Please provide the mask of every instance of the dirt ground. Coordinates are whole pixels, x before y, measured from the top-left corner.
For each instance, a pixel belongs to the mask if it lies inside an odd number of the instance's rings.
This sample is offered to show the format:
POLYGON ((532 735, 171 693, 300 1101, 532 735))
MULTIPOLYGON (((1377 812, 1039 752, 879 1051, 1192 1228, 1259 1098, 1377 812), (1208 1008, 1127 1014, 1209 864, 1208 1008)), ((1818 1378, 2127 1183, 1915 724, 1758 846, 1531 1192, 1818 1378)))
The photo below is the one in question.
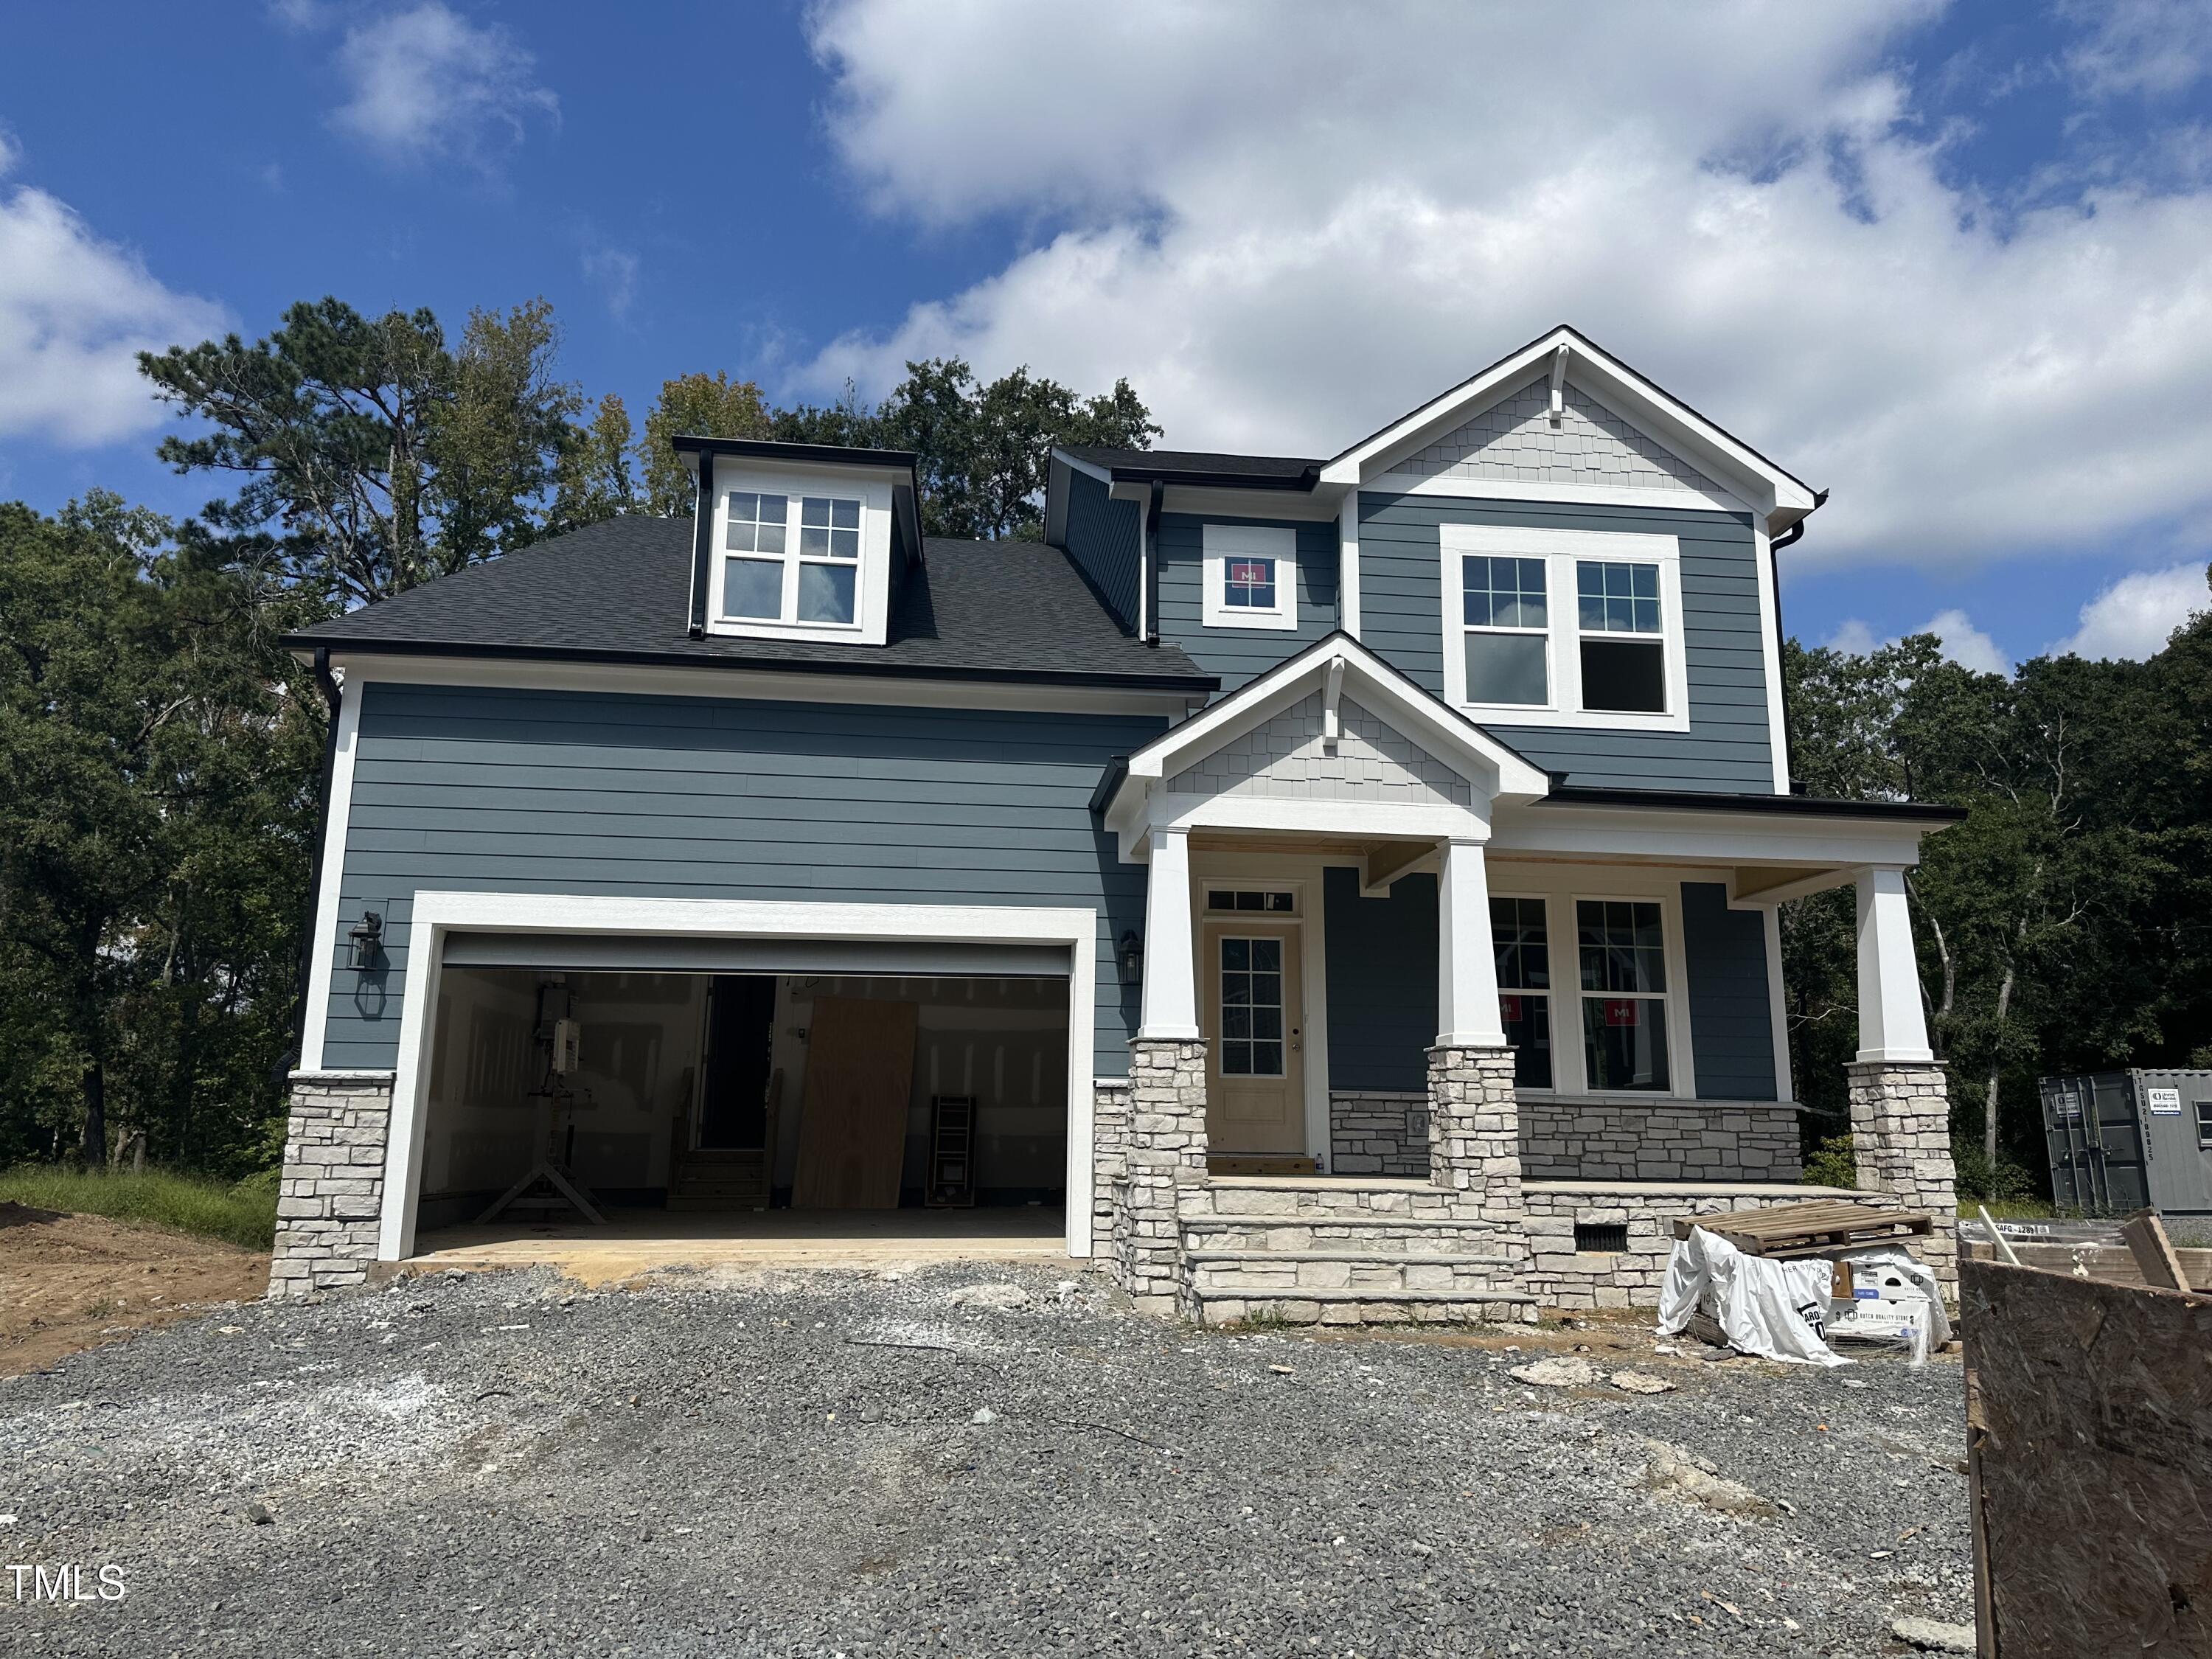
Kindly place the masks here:
POLYGON ((202 1311, 210 1304, 252 1300, 263 1295, 270 1270, 268 1255, 218 1241, 88 1215, 69 1214, 0 1202, 0 1376, 45 1369, 68 1354, 202 1311))

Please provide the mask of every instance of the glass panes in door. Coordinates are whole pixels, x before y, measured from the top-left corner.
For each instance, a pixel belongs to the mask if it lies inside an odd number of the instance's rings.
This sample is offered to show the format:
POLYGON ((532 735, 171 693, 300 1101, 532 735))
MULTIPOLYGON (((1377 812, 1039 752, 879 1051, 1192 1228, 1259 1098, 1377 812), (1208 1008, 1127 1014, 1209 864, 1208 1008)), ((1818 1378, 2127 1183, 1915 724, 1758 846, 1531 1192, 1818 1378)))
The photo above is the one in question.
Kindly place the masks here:
POLYGON ((1218 943, 1220 954, 1220 1066, 1223 1076, 1277 1077, 1285 1076, 1283 940, 1278 937, 1222 937, 1218 943))

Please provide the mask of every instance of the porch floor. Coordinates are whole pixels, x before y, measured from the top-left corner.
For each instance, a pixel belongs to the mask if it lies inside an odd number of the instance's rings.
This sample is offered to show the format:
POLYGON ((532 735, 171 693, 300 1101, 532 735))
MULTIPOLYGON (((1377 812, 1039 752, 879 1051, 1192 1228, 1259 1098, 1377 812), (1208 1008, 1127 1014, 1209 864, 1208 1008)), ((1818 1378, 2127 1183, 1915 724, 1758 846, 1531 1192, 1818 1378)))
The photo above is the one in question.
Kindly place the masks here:
POLYGON ((1024 1206, 859 1211, 775 1210, 729 1212, 610 1207, 607 1225, 518 1220, 422 1231, 416 1253, 404 1265, 410 1270, 548 1266, 587 1284, 603 1284, 667 1267, 865 1267, 951 1261, 1066 1260, 1065 1212, 1060 1206, 1024 1206))

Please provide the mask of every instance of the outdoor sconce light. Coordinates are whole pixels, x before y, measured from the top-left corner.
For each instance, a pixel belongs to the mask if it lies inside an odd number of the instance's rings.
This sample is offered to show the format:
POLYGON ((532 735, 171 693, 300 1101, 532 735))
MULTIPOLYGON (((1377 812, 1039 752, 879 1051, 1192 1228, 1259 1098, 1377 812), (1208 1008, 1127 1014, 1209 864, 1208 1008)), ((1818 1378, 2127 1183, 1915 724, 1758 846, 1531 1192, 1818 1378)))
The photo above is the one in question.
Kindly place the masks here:
POLYGON ((1139 935, 1133 929, 1122 933, 1118 945, 1117 955, 1121 985, 1127 987, 1140 987, 1142 982, 1142 945, 1139 935))
POLYGON ((373 910, 364 912, 361 920, 349 932, 350 950, 349 966, 356 971, 366 971, 375 968, 380 953, 384 928, 383 918, 380 913, 373 910))

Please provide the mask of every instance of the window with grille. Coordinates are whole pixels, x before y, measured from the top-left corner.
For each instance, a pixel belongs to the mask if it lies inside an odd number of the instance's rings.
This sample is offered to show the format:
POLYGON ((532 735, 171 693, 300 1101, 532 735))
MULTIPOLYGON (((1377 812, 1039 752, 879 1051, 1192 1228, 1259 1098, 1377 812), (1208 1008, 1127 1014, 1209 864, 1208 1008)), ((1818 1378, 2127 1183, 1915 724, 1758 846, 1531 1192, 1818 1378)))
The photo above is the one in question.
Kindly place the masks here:
POLYGON ((1661 905, 1655 901, 1590 900, 1577 900, 1576 911, 1583 1042, 1586 1085, 1595 1091, 1668 1091, 1669 1085, 1666 1021, 1667 974, 1661 905))
POLYGON ((1546 1089, 1553 1086, 1547 929, 1545 902, 1540 898, 1492 897, 1490 905, 1502 1021, 1506 1038, 1515 1054, 1516 1086, 1546 1089))

